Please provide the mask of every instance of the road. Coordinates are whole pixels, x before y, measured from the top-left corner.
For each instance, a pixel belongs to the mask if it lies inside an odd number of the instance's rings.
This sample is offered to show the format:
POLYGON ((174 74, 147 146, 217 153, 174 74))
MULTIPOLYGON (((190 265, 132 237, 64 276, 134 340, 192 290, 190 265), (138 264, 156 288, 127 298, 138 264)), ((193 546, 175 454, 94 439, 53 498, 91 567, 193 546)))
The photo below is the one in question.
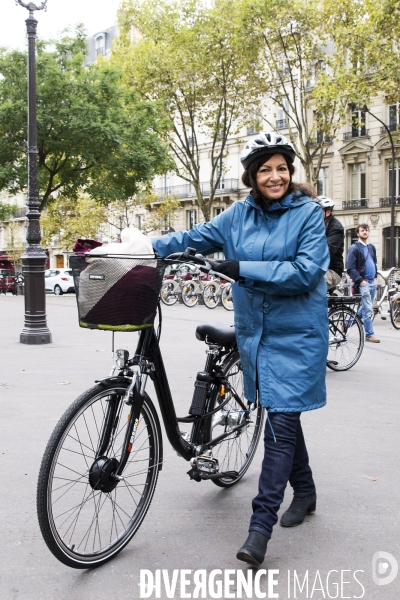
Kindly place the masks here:
MULTIPOLYGON (((0 497, 0 600, 134 600, 140 597, 139 586, 140 570, 167 569, 171 578, 174 569, 206 570, 207 578, 214 569, 232 569, 234 578, 243 566, 234 556, 246 537, 252 497, 256 494, 262 451, 260 447, 245 478, 233 489, 223 490, 208 482, 194 483, 186 474, 189 465, 176 455, 165 440, 165 462, 150 510, 138 533, 123 552, 111 562, 96 570, 76 571, 62 565, 50 554, 41 537, 36 516, 35 498, 38 470, 47 441, 56 423, 71 401, 110 370, 110 333, 79 329, 74 296, 47 296, 48 323, 54 343, 36 347, 19 344, 19 335, 23 325, 23 297, 0 296, 0 387, 2 490, 0 497)), ((351 371, 340 373, 327 371, 328 405, 323 409, 304 414, 302 420, 318 492, 317 512, 297 528, 289 530, 276 525, 263 568, 279 570, 278 574, 269 574, 279 582, 272 590, 281 598, 345 598, 362 597, 371 600, 400 598, 400 575, 389 585, 377 585, 372 578, 372 559, 377 552, 386 552, 393 556, 379 561, 376 567, 381 582, 390 572, 395 558, 400 564, 399 389, 400 332, 394 330, 389 321, 378 320, 375 327, 382 344, 366 344, 362 357, 351 371), (300 593, 296 579, 305 586, 300 593)), ((205 345, 195 339, 194 331, 197 323, 209 321, 233 322, 233 315, 220 308, 210 311, 203 307, 164 307, 163 333, 161 345, 178 414, 186 414, 191 399, 196 371, 203 369, 205 345)), ((137 334, 116 334, 116 347, 128 347, 136 341, 137 334)), ((218 596, 214 594, 212 586, 204 597, 227 597, 236 590, 234 583, 218 596)), ((286 510, 292 494, 288 488, 281 510, 286 510)), ((182 598, 188 586, 170 597, 182 598)), ((162 585, 160 598, 168 598, 162 585)))

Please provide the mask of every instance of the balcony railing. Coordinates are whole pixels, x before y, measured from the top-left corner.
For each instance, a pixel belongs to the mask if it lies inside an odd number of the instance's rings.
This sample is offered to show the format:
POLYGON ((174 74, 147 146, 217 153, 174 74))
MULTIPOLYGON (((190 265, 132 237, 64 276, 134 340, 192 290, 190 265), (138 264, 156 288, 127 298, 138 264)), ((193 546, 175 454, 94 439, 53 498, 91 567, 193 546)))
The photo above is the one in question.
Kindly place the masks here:
POLYGON ((288 128, 287 121, 286 119, 278 119, 280 120, 276 120, 276 128, 279 129, 284 129, 288 128))
MULTIPOLYGON (((167 195, 173 196, 177 198, 189 198, 196 197, 196 193, 194 187, 190 184, 184 184, 180 185, 158 188, 154 190, 158 199, 161 199, 167 195)), ((234 179, 231 178, 227 179, 221 179, 218 187, 215 193, 218 194, 239 192, 239 179, 234 179)), ((210 182, 204 182, 200 184, 201 186, 201 192, 204 197, 210 194, 210 182)))
POLYGON ((14 219, 22 218, 26 216, 27 208, 26 206, 22 207, 18 207, 18 208, 13 216, 14 219))
MULTIPOLYGON (((383 198, 379 198, 379 207, 391 207, 392 198, 390 197, 387 197, 383 198)), ((395 206, 400 206, 400 197, 398 196, 396 197, 395 198, 395 206)))
MULTIPOLYGON (((390 132, 391 131, 397 131, 399 127, 400 126, 396 123, 389 123, 387 126, 390 132)), ((387 131, 385 127, 383 125, 381 128, 381 134, 387 134, 387 131)))
POLYGON ((357 199, 359 200, 355 200, 343 201, 342 208, 344 210, 350 210, 364 208, 368 208, 368 199, 357 199))
POLYGON ((351 139, 361 137, 365 137, 369 136, 369 133, 367 129, 363 129, 359 130, 353 130, 349 132, 345 132, 343 138, 345 141, 351 139))

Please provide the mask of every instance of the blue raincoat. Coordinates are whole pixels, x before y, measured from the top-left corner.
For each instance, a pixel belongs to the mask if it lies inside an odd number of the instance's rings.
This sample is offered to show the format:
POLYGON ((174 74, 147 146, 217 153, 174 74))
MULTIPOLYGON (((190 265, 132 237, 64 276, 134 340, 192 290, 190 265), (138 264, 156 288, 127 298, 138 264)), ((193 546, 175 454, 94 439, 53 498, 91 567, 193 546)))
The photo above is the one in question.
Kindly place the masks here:
POLYGON ((206 255, 222 249, 226 258, 239 261, 240 281, 232 286, 236 335, 243 368, 246 399, 254 403, 258 386, 262 406, 273 412, 300 412, 323 407, 326 402, 325 376, 328 345, 327 290, 323 275, 329 267, 329 255, 322 212, 318 204, 311 198, 298 193, 289 195, 274 203, 265 211, 260 208, 250 194, 244 201, 239 201, 207 223, 197 224, 191 231, 172 233, 152 240, 154 248, 162 258, 171 253, 185 250, 189 246, 206 255))

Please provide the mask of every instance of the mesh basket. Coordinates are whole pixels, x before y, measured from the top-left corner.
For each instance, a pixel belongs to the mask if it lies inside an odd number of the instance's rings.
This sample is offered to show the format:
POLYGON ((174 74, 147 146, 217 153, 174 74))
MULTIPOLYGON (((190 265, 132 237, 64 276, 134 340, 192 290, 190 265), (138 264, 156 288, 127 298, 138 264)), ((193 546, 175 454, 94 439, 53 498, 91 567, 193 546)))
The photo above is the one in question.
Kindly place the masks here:
POLYGON ((78 306, 79 320, 79 325, 86 328, 117 331, 137 331, 153 325, 157 308, 158 299, 166 263, 160 259, 147 256, 97 255, 71 255, 69 264, 72 269, 78 306))

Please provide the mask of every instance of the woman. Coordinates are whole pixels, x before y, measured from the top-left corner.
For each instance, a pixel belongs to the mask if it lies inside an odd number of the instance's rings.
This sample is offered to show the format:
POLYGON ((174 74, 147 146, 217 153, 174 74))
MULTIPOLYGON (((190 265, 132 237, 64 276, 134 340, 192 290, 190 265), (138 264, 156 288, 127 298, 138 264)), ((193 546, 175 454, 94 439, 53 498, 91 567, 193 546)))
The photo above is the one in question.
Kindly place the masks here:
POLYGON ((179 232, 153 240, 153 246, 162 257, 190 246, 205 255, 222 250, 228 260, 215 262, 215 269, 238 281, 232 287, 235 315, 235 327, 244 376, 245 396, 252 403, 258 393, 261 404, 269 411, 264 440, 265 452, 259 483, 259 494, 254 498, 248 538, 237 554, 237 558, 257 566, 263 561, 288 480, 294 491, 293 502, 280 521, 283 526, 293 526, 301 523, 307 513, 314 512, 316 505, 316 493, 300 422, 301 412, 322 407, 326 402, 325 378, 328 332, 326 286, 323 276, 329 265, 329 256, 322 213, 310 186, 293 183, 295 151, 283 136, 265 133, 250 140, 243 151, 241 161, 245 170, 242 177, 243 183, 252 190, 245 200, 236 202, 210 222, 197 225, 189 232, 179 232))

